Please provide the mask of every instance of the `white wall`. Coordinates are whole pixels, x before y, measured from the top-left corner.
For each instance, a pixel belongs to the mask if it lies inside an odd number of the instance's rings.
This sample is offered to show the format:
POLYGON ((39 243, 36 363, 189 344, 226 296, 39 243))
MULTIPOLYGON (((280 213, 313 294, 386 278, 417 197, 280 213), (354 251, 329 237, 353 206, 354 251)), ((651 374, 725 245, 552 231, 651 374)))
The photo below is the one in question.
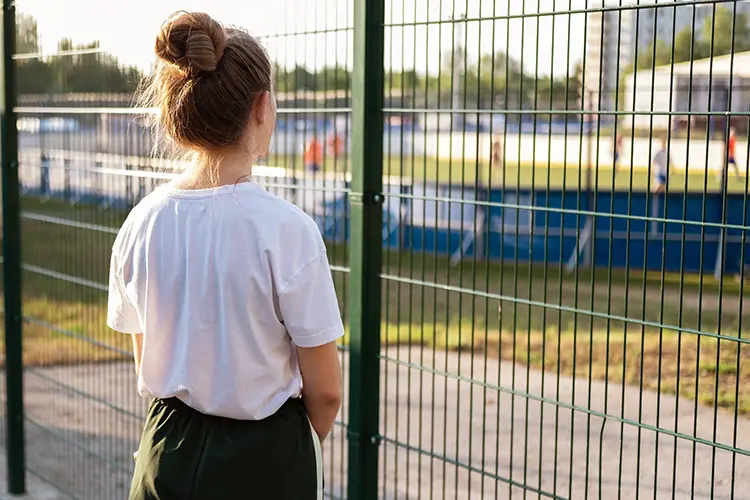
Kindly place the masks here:
MULTIPOLYGON (((628 111, 643 112, 669 112, 673 110, 671 99, 674 93, 670 93, 670 87, 672 80, 672 74, 668 71, 656 69, 655 73, 650 71, 639 71, 627 79, 624 109, 628 111)), ((624 125, 629 128, 646 128, 665 129, 669 127, 670 121, 670 115, 633 115, 623 119, 624 125)))
MULTIPOLYGON (((730 83, 728 77, 718 74, 712 75, 711 79, 706 75, 674 75, 673 85, 671 67, 657 69, 654 74, 650 70, 638 72, 627 79, 624 109, 628 111, 643 112, 677 112, 686 110, 699 113, 710 111, 725 111, 729 102, 717 102, 718 98, 723 101, 727 96, 718 92, 719 89, 728 89, 730 83), (717 91, 711 96, 710 109, 709 103, 710 89, 717 91), (688 86, 688 80, 692 80, 692 85, 688 86), (692 95, 687 94, 688 89, 692 91, 692 95)), ((750 104, 750 79, 735 75, 731 80, 732 93, 731 100, 731 112, 746 112, 750 104)), ((627 128, 647 129, 652 128, 662 130, 669 128, 672 116, 666 115, 636 115, 624 117, 623 122, 627 128)))

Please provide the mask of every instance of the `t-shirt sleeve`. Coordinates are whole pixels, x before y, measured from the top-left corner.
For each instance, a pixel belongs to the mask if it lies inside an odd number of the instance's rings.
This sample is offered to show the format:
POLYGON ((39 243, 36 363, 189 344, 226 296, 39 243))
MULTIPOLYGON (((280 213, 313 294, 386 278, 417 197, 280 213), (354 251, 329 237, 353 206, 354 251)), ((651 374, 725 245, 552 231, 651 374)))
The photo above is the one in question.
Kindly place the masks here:
POLYGON ((125 288, 121 272, 117 262, 116 256, 113 252, 110 265, 107 325, 112 329, 119 332, 128 334, 137 333, 142 333, 142 329, 140 323, 137 312, 125 292, 125 288))
POLYGON ((279 306, 284 323, 294 343, 299 347, 308 348, 320 346, 334 341, 343 336, 344 331, 330 268, 325 251, 320 253, 295 276, 290 281, 279 293, 279 306))

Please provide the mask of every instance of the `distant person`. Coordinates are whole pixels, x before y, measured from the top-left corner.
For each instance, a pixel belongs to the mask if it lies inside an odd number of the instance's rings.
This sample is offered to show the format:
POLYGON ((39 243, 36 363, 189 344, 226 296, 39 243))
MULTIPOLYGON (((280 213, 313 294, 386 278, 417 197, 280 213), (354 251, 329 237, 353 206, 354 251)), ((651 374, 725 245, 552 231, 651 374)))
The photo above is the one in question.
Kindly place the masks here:
POLYGON ((306 169, 307 169, 314 173, 321 171, 323 159, 323 148, 319 140, 314 136, 313 136, 308 144, 304 154, 304 161, 306 169))
POLYGON ((739 168, 737 164, 736 157, 736 131, 734 127, 731 127, 729 131, 729 135, 727 143, 727 164, 725 167, 723 174, 726 175, 727 170, 730 165, 732 166, 735 173, 736 178, 739 180, 741 177, 739 168))
POLYGON ((340 135, 334 131, 328 138, 328 142, 329 154, 335 158, 340 158, 343 152, 343 141, 340 135))
POLYGON ((493 137, 491 157, 493 167, 494 166, 502 166, 503 160, 503 147, 502 138, 500 135, 496 135, 493 137))
POLYGON ((666 139, 660 139, 659 147, 652 157, 651 165, 653 178, 652 181, 652 189, 653 193, 661 193, 665 191, 668 180, 669 173, 671 169, 671 161, 668 154, 667 147, 667 143, 666 139))
POLYGON ((619 159, 622 148, 623 143, 623 139, 622 135, 618 133, 615 137, 613 143, 613 162, 614 170, 617 171, 619 164, 619 159))
POLYGON ((250 181, 254 160, 267 151, 276 116, 271 59, 255 37, 238 28, 226 28, 206 14, 179 12, 164 22, 156 39, 157 66, 146 102, 160 111, 159 121, 166 135, 179 146, 195 153, 195 161, 173 180, 152 192, 131 211, 114 241, 111 260, 107 324, 116 331, 132 335, 138 391, 151 399, 137 455, 129 500, 314 499, 323 496, 321 445, 333 426, 341 402, 341 370, 335 341, 345 334, 323 240, 315 222, 302 211, 250 181))
POLYGON ((678 137, 679 132, 681 127, 682 119, 680 116, 674 116, 671 120, 671 135, 674 137, 678 137))

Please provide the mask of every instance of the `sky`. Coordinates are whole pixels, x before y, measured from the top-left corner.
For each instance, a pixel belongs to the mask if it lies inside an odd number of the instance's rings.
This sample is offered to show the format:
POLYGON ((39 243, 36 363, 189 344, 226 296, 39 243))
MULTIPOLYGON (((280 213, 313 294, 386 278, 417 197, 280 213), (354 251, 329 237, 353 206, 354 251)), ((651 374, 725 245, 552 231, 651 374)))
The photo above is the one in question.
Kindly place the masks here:
MULTIPOLYGON (((153 41, 160 25, 175 9, 206 11, 225 24, 242 26, 255 35, 260 36, 274 59, 288 67, 300 64, 312 69, 335 64, 352 66, 352 33, 344 29, 352 25, 354 0, 120 0, 116 1, 86 0, 17 0, 18 11, 32 15, 37 19, 43 53, 54 52, 59 38, 70 37, 76 44, 97 40, 123 63, 147 69, 153 60, 153 41), (278 34, 308 32, 302 35, 282 37, 278 34), (331 31, 327 33, 308 33, 311 31, 331 31)), ((386 28, 386 67, 396 70, 415 68, 420 72, 437 72, 442 53, 449 51, 454 39, 460 38, 463 29, 469 59, 475 61, 479 55, 501 50, 522 61, 527 72, 563 76, 583 56, 585 14, 559 14, 552 16, 475 21, 459 24, 452 23, 386 28)), ((436 0, 386 0, 386 24, 447 20, 464 13, 470 18, 527 14, 585 8, 587 0, 436 0)), ((602 0, 588 0, 589 6, 600 6, 602 0)))

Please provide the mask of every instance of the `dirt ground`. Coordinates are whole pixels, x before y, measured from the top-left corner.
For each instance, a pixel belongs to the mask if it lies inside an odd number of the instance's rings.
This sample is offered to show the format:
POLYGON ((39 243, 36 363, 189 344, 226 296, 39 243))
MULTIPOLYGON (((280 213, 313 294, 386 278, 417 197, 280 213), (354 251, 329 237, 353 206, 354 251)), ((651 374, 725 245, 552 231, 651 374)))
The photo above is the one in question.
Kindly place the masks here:
MULTIPOLYGON (((685 498, 750 499, 750 420, 686 400, 647 391, 641 395, 636 387, 561 377, 490 359, 401 347, 384 351, 381 367, 381 489, 379 498, 521 498, 524 484, 530 488, 524 498, 618 498, 635 498, 636 493, 649 498, 685 498), (744 450, 736 454, 706 445, 705 440, 744 450), (591 407, 593 415, 570 409, 591 407), (631 422, 640 422, 647 427, 640 430, 631 422), (654 426, 665 430, 658 439, 654 426), (468 380, 485 380, 489 387, 468 380), (416 370, 416 364, 429 368, 425 371, 416 370), (618 417, 603 420, 602 413, 618 417)), ((105 364, 34 369, 26 373, 26 391, 28 459, 31 470, 73 498, 105 500, 126 498, 145 403, 135 394, 133 370, 129 363, 105 364)), ((346 437, 344 427, 337 427, 324 446, 328 498, 346 497, 346 437)), ((41 496, 39 500, 52 500, 55 496, 41 496)))

